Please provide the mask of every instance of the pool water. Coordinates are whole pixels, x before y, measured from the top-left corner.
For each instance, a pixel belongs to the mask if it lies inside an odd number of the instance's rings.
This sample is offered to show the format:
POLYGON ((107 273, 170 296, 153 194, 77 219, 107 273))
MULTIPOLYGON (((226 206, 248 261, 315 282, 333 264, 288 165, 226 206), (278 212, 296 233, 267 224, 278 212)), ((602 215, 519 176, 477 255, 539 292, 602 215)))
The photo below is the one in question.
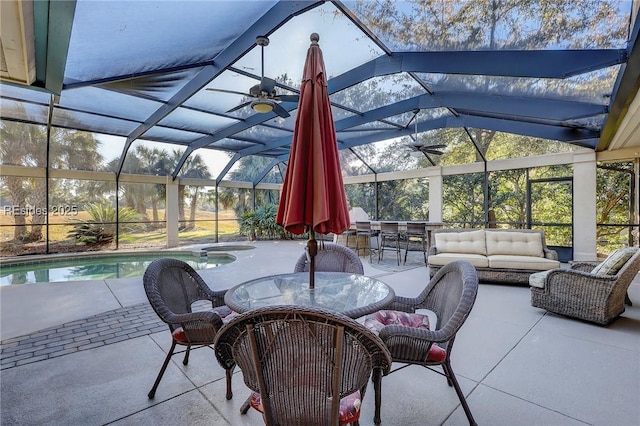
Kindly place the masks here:
POLYGON ((204 256, 198 256, 187 253, 177 253, 155 253, 151 254, 139 253, 82 257, 54 259, 35 262, 23 262, 0 267, 0 285, 4 285, 83 280, 98 280, 137 277, 142 276, 150 263, 155 259, 169 257, 184 261, 197 270, 212 268, 233 262, 235 257, 222 254, 211 254, 204 256))

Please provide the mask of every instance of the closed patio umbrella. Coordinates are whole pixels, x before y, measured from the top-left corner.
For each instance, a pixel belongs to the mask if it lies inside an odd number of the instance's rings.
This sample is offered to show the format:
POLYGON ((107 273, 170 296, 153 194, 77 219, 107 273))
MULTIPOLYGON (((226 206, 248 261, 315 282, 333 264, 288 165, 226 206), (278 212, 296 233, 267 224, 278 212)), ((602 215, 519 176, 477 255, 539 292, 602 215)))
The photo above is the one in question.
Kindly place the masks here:
POLYGON ((276 221, 288 231, 298 235, 309 231, 308 251, 310 258, 310 288, 314 287, 314 257, 317 252, 315 233, 326 234, 331 233, 340 234, 349 228, 350 222, 337 147, 337 141, 327 88, 327 78, 321 49, 318 47, 319 35, 314 32, 311 36, 311 45, 308 50, 303 73, 297 117, 294 130, 288 165, 285 177, 276 221))

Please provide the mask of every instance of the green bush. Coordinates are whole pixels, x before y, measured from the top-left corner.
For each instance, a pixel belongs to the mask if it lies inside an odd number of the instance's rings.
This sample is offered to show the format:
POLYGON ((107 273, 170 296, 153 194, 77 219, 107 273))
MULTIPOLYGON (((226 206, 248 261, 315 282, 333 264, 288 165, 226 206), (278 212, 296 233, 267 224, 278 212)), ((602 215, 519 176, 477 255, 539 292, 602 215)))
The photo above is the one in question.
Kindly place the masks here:
POLYGON ((285 231, 281 226, 276 223, 277 209, 277 205, 273 204, 265 204, 252 211, 245 211, 240 218, 240 234, 248 237, 252 240, 263 239, 286 239, 291 238, 291 234, 285 231))
POLYGON ((76 219, 73 228, 68 234, 68 236, 86 244, 93 245, 102 245, 111 243, 114 239, 116 235, 116 222, 120 221, 119 230, 121 234, 138 232, 144 229, 144 224, 135 222, 140 221, 143 216, 130 208, 119 208, 119 214, 116 214, 116 209, 109 205, 92 203, 85 206, 84 210, 90 215, 91 219, 86 220, 82 219, 76 219))

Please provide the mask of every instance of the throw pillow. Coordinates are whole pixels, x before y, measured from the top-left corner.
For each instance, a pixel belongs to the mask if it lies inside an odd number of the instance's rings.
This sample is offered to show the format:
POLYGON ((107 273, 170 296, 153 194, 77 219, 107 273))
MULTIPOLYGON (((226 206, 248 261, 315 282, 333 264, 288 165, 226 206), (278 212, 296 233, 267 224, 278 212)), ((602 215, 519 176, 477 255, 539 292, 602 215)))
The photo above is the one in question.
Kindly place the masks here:
POLYGON ((616 275, 628 260, 635 254, 638 249, 634 247, 629 247, 625 248, 621 248, 616 250, 612 253, 602 262, 595 267, 591 272, 591 273, 599 275, 616 275))

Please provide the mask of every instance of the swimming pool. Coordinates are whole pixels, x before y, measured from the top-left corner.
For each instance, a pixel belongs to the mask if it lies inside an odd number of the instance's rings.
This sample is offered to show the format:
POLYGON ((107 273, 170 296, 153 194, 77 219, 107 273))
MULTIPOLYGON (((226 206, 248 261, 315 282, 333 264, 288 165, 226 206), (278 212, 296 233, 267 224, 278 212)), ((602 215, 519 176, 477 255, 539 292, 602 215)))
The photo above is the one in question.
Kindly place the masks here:
POLYGON ((96 280, 125 278, 142 276, 148 265, 155 259, 169 257, 184 261, 197 270, 212 268, 233 262, 235 257, 225 253, 190 252, 180 251, 165 251, 161 252, 136 252, 111 254, 113 253, 67 256, 53 259, 49 258, 40 258, 36 260, 29 260, 4 263, 0 266, 0 286, 20 284, 85 280, 96 280))

